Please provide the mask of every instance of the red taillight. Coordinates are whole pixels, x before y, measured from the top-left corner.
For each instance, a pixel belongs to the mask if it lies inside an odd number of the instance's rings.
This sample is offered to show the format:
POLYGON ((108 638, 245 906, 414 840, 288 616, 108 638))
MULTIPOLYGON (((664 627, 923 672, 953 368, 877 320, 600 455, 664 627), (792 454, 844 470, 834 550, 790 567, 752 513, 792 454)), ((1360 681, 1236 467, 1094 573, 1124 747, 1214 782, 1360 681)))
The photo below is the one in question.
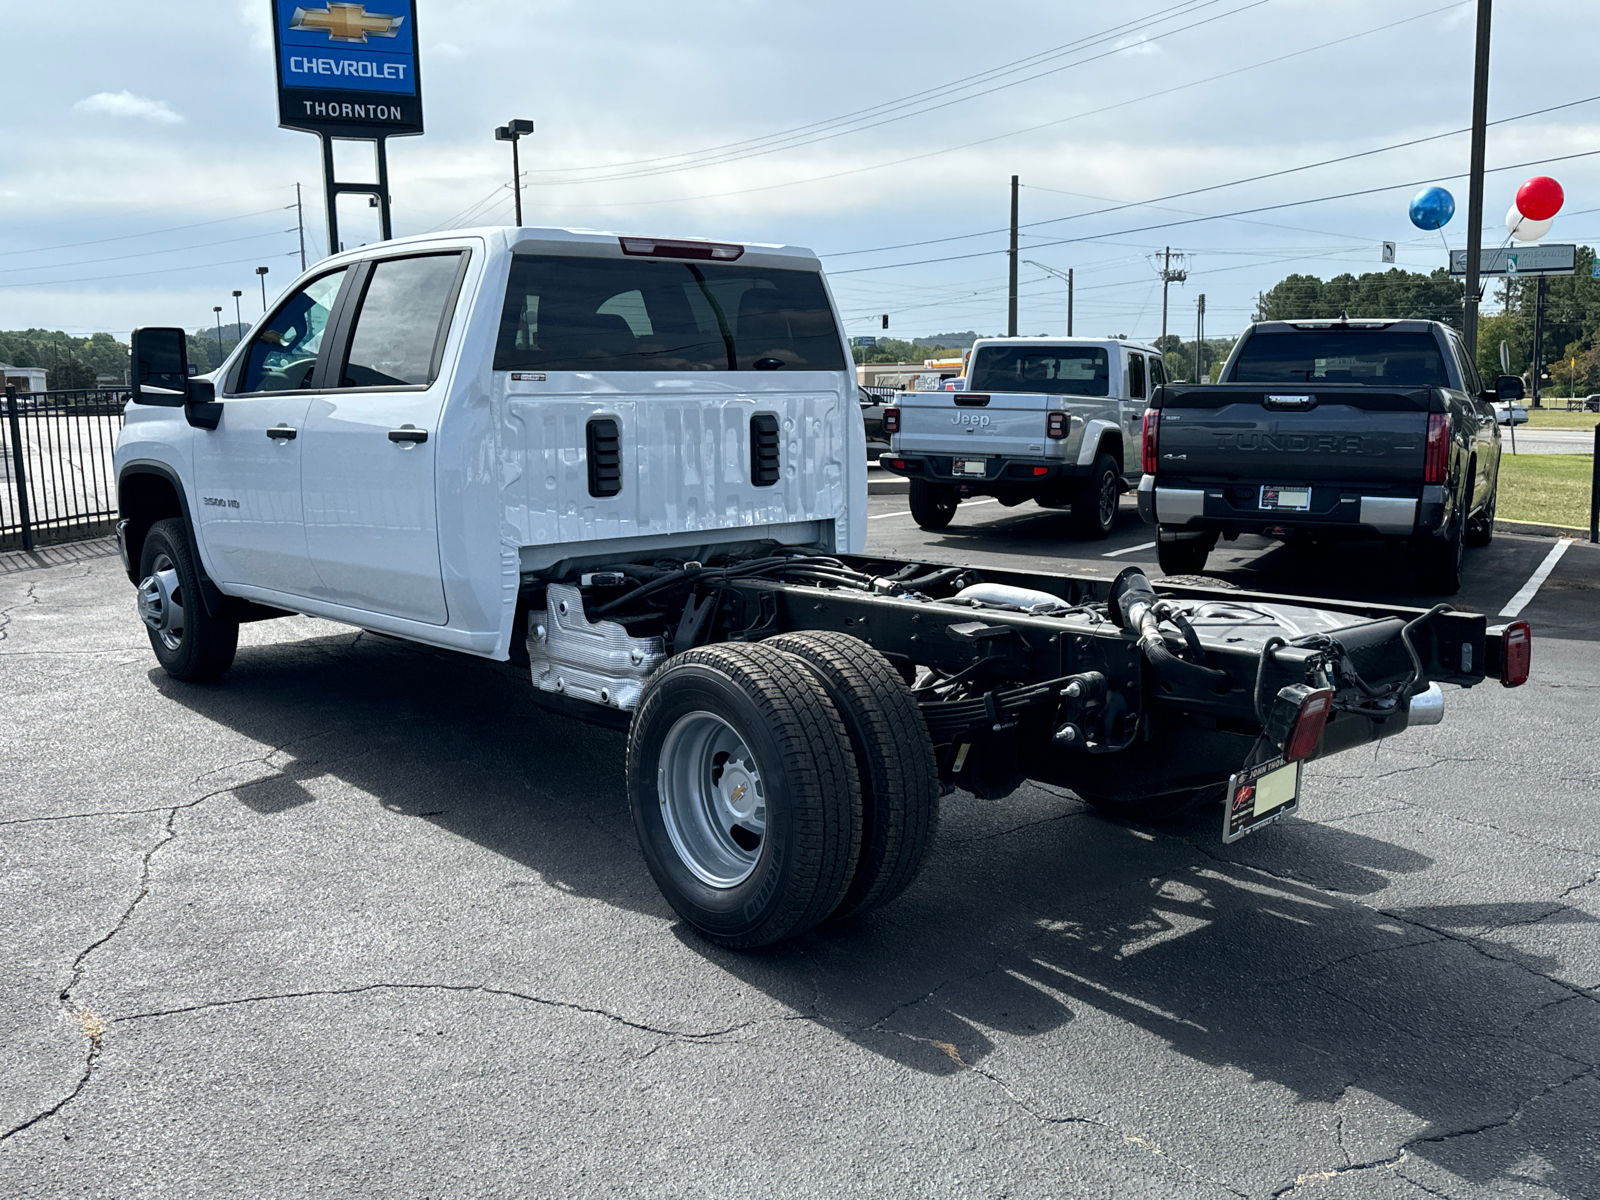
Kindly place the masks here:
POLYGON ((883 410, 882 422, 884 431, 889 434, 897 434, 900 430, 900 410, 896 407, 888 407, 883 410))
POLYGON ((1047 415, 1047 438, 1058 440, 1065 439, 1069 433, 1068 414, 1061 412, 1052 412, 1047 415))
POLYGON ((905 460, 891 459, 889 460, 885 460, 888 466, 897 469, 905 469, 906 465, 905 460))
POLYGON ((1157 453, 1159 422, 1160 412, 1155 409, 1146 409, 1143 418, 1142 445, 1142 469, 1144 473, 1154 475, 1157 469, 1157 453))
POLYGON ((1442 484, 1446 482, 1448 461, 1448 419, 1446 414, 1436 413, 1429 416, 1427 437, 1425 451, 1424 484, 1442 484))
POLYGON ((1036 477, 1047 475, 1049 471, 1049 467, 1036 467, 1032 468, 1032 474, 1036 477))
POLYGON ((1506 626, 1502 635, 1500 681, 1504 687, 1517 687, 1526 682, 1529 677, 1531 664, 1531 628, 1527 622, 1515 621, 1506 626))
POLYGON ((1298 762, 1309 758, 1316 750, 1332 710, 1333 693, 1331 689, 1319 689, 1312 692, 1302 700, 1295 722, 1285 743, 1284 755, 1286 762, 1298 762))
POLYGON ((620 237, 619 242, 624 255, 703 260, 734 261, 743 255, 744 249, 743 245, 633 237, 620 237))

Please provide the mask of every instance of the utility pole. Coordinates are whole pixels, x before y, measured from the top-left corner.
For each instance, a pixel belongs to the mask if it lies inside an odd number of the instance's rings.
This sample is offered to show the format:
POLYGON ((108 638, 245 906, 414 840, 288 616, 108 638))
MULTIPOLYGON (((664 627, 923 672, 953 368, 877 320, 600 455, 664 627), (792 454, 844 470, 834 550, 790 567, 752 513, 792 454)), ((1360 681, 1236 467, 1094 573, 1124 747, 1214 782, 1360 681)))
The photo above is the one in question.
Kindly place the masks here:
POLYGON ((1197 384, 1202 382, 1203 326, 1203 322, 1205 310, 1205 294, 1198 295, 1197 304, 1197 311, 1195 369, 1195 380, 1197 384))
POLYGON ((296 191, 297 226, 299 238, 299 251, 301 270, 305 270, 307 265, 306 260, 304 222, 301 192, 301 185, 298 181, 295 185, 296 191))
POLYGON ((1168 334, 1168 289, 1171 282, 1183 282, 1186 278, 1186 271, 1171 269, 1172 252, 1169 247, 1165 247, 1161 275, 1163 286, 1161 348, 1163 355, 1165 354, 1165 339, 1168 334))
POLYGON ((1073 336, 1074 281, 1073 276, 1073 269, 1069 268, 1067 274, 1067 323, 1066 332, 1068 337, 1073 336))
POLYGON ((1018 175, 1012 175, 1011 182, 1009 260, 1008 314, 1007 330, 1010 337, 1016 337, 1018 333, 1018 233, 1019 211, 1018 203, 1019 179, 1018 175))
POLYGON ((1534 325, 1532 364, 1532 408, 1541 408, 1541 385, 1543 361, 1543 331, 1546 295, 1546 278, 1541 275, 1537 283, 1535 320, 1534 325))
POLYGON ((1475 359, 1477 352, 1480 259, 1482 246, 1483 200, 1489 57, 1491 24, 1491 0, 1477 0, 1477 14, 1471 135, 1467 241, 1463 328, 1468 353, 1475 359))

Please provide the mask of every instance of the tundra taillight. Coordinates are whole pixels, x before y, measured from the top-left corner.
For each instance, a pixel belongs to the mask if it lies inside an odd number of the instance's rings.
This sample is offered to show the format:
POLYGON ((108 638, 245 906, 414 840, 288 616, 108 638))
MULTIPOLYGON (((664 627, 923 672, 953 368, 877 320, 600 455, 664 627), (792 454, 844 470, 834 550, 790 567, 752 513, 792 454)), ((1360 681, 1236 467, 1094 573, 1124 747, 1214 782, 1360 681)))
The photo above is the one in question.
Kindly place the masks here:
POLYGON ((1284 757, 1287 762, 1298 762, 1309 758, 1316 750, 1332 710, 1333 693, 1331 689, 1318 689, 1307 694, 1300 704, 1298 713, 1284 746, 1284 757))
POLYGON ((882 419, 883 430, 888 434, 897 434, 900 430, 901 425, 900 421, 901 415, 900 410, 896 407, 889 407, 884 409, 882 419))
POLYGON ((1425 453, 1424 484, 1442 484, 1446 482, 1448 463, 1448 416, 1443 413, 1434 413, 1429 416, 1425 453))
POLYGON ((1157 469, 1157 450, 1160 412, 1156 409, 1146 409, 1143 418, 1142 443, 1142 469, 1144 473, 1154 475, 1157 469))
POLYGON ((1517 687, 1526 682, 1529 677, 1531 664, 1531 628, 1526 621, 1515 621, 1506 626, 1502 635, 1500 681, 1504 687, 1517 687))
POLYGON ((1058 440, 1065 439, 1068 435, 1068 414, 1061 412, 1050 412, 1047 416, 1047 438, 1058 440))

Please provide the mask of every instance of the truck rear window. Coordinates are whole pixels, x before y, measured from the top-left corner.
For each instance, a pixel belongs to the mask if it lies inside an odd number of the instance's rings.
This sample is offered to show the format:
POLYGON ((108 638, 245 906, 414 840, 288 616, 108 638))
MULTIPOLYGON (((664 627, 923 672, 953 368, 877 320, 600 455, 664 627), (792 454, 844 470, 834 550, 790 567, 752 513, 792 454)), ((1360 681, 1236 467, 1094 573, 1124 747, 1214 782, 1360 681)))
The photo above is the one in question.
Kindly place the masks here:
POLYGON ((1034 346, 1030 347, 980 347, 975 353, 968 379, 968 390, 1063 395, 1104 396, 1109 395, 1109 371, 1107 351, 1103 347, 1083 346, 1064 347, 1034 346))
POLYGON ((1292 332, 1265 332, 1251 335, 1243 345, 1226 382, 1267 384, 1346 383, 1397 386, 1401 387, 1450 386, 1441 348, 1432 334, 1417 332, 1308 330, 1292 332))
POLYGON ((513 260, 493 364, 495 370, 616 371, 845 370, 846 364, 840 334, 819 275, 813 272, 694 262, 516 255, 513 260))

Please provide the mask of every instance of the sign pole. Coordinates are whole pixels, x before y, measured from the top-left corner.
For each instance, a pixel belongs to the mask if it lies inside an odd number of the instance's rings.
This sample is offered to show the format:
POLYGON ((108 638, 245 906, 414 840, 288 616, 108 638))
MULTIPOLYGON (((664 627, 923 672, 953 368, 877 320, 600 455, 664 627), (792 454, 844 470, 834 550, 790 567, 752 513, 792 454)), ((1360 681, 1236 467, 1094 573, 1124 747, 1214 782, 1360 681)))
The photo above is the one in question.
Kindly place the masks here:
POLYGON ((326 220, 328 243, 328 252, 330 256, 339 253, 341 248, 338 233, 337 199, 338 187, 336 180, 331 137, 326 134, 318 134, 322 149, 326 220))
POLYGON ((1491 24, 1491 0, 1477 0, 1477 12, 1470 150, 1468 219, 1464 299, 1463 330, 1468 353, 1475 361, 1477 352, 1479 274, 1482 236, 1489 55, 1491 24))

